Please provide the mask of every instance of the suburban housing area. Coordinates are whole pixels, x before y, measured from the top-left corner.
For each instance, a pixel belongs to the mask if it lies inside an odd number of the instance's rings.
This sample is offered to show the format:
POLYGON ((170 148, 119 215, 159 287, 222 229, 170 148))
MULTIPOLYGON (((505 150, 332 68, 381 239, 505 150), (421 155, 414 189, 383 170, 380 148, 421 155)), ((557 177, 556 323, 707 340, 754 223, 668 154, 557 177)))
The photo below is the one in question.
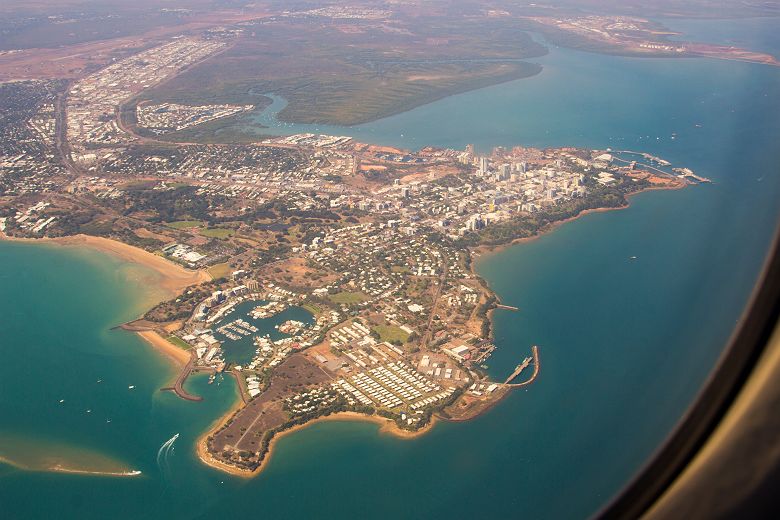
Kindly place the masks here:
MULTIPOLYGON (((493 345, 491 313, 519 311, 502 303, 472 267, 476 259, 492 249, 545 232, 555 224, 591 210, 624 207, 630 194, 647 189, 672 189, 708 180, 647 154, 626 150, 506 148, 457 150, 428 147, 415 151, 359 142, 347 136, 300 133, 235 142, 158 140, 262 110, 263 103, 138 100, 142 94, 230 48, 242 30, 223 29, 173 36, 71 81, 33 80, 0 84, 3 111, 13 116, 0 119, 0 233, 11 238, 52 238, 84 234, 113 239, 151 252, 189 269, 207 271, 209 280, 189 286, 125 327, 153 334, 186 353, 181 373, 171 389, 185 399, 200 399, 183 389, 188 374, 198 371, 237 379, 243 404, 202 440, 201 457, 220 468, 247 473, 260 468, 275 434, 328 415, 349 413, 386 421, 399 434, 423 431, 436 419, 464 420, 483 412, 513 388, 533 382, 540 370, 539 348, 518 345, 518 369, 497 382, 486 374, 493 345)), ((377 21, 387 13, 371 11, 319 11, 305 17, 335 16, 377 21)), ((588 34, 596 21, 566 23, 558 28, 588 34)))

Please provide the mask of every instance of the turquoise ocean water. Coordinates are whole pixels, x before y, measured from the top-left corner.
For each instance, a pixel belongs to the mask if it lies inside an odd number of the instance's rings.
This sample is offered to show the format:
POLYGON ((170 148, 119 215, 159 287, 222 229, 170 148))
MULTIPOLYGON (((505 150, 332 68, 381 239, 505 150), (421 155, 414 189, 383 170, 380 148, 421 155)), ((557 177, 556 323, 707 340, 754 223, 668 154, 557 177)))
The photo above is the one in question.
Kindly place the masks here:
MULTIPOLYGON (((418 440, 400 440, 377 433, 377 425, 358 423, 320 423, 281 440, 267 469, 251 481, 228 476, 197 463, 193 442, 236 398, 229 379, 216 386, 196 377, 188 384, 206 400, 194 404, 157 391, 172 375, 170 367, 137 338, 109 328, 143 311, 143 277, 109 257, 65 248, 0 242, 0 440, 21 435, 45 447, 60 444, 98 451, 144 473, 136 479, 26 472, 0 463, 0 503, 9 518, 191 518, 240 513, 285 518, 502 518, 582 518, 592 513, 613 495, 655 449, 687 407, 717 359, 746 302, 780 213, 780 68, 713 60, 662 60, 610 57, 553 48, 535 77, 455 96, 371 124, 345 129, 320 129, 369 141, 415 148, 428 144, 461 148, 471 142, 484 151, 495 145, 577 146, 648 151, 713 179, 714 183, 676 191, 644 193, 633 198, 630 209, 588 215, 543 237, 480 260, 479 269, 506 302, 521 307, 521 313, 496 312, 497 349, 490 361, 491 374, 506 375, 533 343, 540 346, 542 370, 539 380, 472 422, 440 425, 418 440), (156 458, 160 445, 179 432, 174 450, 159 465, 156 458)), ((736 22, 669 22, 673 27, 694 37, 746 45, 780 55, 780 33, 777 20, 747 20, 736 22)))

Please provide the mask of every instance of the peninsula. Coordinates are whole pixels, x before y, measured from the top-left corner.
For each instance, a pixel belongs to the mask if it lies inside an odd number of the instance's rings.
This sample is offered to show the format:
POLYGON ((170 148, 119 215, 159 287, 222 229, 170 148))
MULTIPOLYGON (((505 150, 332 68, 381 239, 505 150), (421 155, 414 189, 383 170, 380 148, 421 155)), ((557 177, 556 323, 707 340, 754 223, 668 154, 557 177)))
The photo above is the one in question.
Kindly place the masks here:
POLYGON ((650 154, 606 149, 501 147, 486 151, 426 147, 416 151, 358 142, 347 136, 299 134, 226 144, 175 143, 161 138, 253 110, 250 105, 234 103, 188 104, 139 99, 151 90, 231 47, 235 34, 221 29, 164 41, 72 81, 25 81, 0 84, 0 96, 12 117, 0 119, 0 233, 15 238, 79 241, 151 265, 162 273, 169 297, 126 326, 176 360, 183 370, 170 389, 189 401, 201 399, 183 389, 187 376, 196 370, 236 378, 242 403, 197 444, 203 461, 238 474, 252 474, 262 467, 276 435, 327 417, 381 421, 394 435, 411 436, 427 430, 435 420, 467 420, 484 411, 516 387, 527 385, 539 375, 540 349, 518 345, 518 367, 507 381, 490 381, 485 370, 493 349, 491 313, 513 312, 472 269, 477 254, 535 236, 588 211, 624 208, 630 195, 648 189, 676 189, 708 180, 650 154))

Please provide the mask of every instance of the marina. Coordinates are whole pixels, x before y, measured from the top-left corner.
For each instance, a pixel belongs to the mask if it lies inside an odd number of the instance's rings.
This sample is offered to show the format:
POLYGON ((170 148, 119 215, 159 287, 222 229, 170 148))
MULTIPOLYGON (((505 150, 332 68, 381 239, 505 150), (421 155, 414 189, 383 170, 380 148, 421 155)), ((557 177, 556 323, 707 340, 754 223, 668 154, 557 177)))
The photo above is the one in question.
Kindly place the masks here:
MULTIPOLYGON (((716 187, 637 195, 628 210, 588 215, 549 234, 479 261, 478 271, 505 300, 517 304, 523 312, 495 312, 496 349, 487 372, 503 381, 536 342, 544 348, 545 371, 526 392, 511 392, 496 408, 463 427, 436 425, 430 434, 401 442, 370 423, 335 421, 318 423, 280 439, 261 479, 249 480, 223 475, 204 467, 188 447, 236 403, 235 378, 192 374, 185 387, 204 399, 196 404, 157 390, 175 375, 168 362, 133 335, 110 327, 137 317, 149 303, 137 276, 124 279, 128 267, 97 254, 29 244, 0 243, 0 258, 10 273, 3 279, 0 309, 9 318, 0 332, 0 351, 7 360, 25 353, 24 363, 6 364, 0 412, 15 419, 9 427, 28 437, 43 431, 66 442, 89 441, 91 449, 120 456, 143 475, 126 481, 28 472, 1 465, 0 500, 9 516, 84 517, 83 497, 121 518, 245 515, 249 504, 262 503, 266 514, 303 518, 351 515, 446 518, 516 516, 518 496, 527 515, 540 518, 588 517, 625 482, 656 448, 687 407, 718 356, 748 296, 773 226, 764 216, 777 211, 778 189, 775 154, 778 73, 754 65, 707 60, 656 61, 606 57, 554 48, 539 62, 552 65, 535 78, 459 95, 354 130, 381 139, 390 135, 397 143, 489 146, 522 142, 547 146, 570 144, 628 148, 643 146, 636 135, 679 135, 649 145, 651 154, 673 159, 712 179, 716 187), (180 432, 167 481, 155 464, 157 449, 175 432, 180 432), (487 481, 491 493, 473 493, 468 501, 431 502, 430 496, 457 496, 465 488, 484 491, 487 481), (27 384, 42 371, 57 370, 56 386, 27 384), (639 406, 634 396, 649 395, 667 407, 639 406), (306 484, 307 500, 290 500, 291 490, 306 484), (744 106, 744 80, 759 92, 744 106), (731 143, 727 129, 736 129, 746 139, 731 143), (381 475, 382 487, 363 477, 367 474, 381 475), (658 359, 675 359, 660 371, 658 359), (684 288, 678 281, 682 275, 693 277, 684 288), (582 480, 589 480, 588 493, 580 492, 582 480), (345 486, 351 490, 351 501, 342 499, 345 486), (18 310, 36 308, 28 317, 18 310)), ((777 37, 753 19, 735 22, 706 21, 711 33, 726 25, 742 39, 776 45, 777 37)), ((247 341, 248 362, 257 350, 253 334, 237 341, 247 341)))

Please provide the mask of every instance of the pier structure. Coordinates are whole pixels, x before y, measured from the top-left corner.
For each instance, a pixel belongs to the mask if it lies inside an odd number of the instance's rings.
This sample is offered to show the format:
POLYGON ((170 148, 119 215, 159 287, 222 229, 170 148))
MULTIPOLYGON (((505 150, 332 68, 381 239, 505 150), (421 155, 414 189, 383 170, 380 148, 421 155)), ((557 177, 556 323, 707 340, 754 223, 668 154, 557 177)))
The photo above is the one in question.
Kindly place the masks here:
POLYGON ((196 358, 194 352, 191 352, 191 356, 189 361, 183 368, 175 381, 173 386, 163 388, 160 390, 168 391, 172 391, 180 398, 191 401, 201 401, 204 399, 200 396, 194 395, 186 391, 183 386, 187 378, 193 370, 196 358))
POLYGON ((523 360, 510 375, 504 383, 505 386, 514 387, 519 387, 526 386, 534 382, 539 373, 540 367, 538 348, 535 344, 532 348, 532 357, 528 357, 523 360), (534 370, 532 376, 526 381, 519 383, 510 383, 515 379, 530 365, 534 365, 534 370))

